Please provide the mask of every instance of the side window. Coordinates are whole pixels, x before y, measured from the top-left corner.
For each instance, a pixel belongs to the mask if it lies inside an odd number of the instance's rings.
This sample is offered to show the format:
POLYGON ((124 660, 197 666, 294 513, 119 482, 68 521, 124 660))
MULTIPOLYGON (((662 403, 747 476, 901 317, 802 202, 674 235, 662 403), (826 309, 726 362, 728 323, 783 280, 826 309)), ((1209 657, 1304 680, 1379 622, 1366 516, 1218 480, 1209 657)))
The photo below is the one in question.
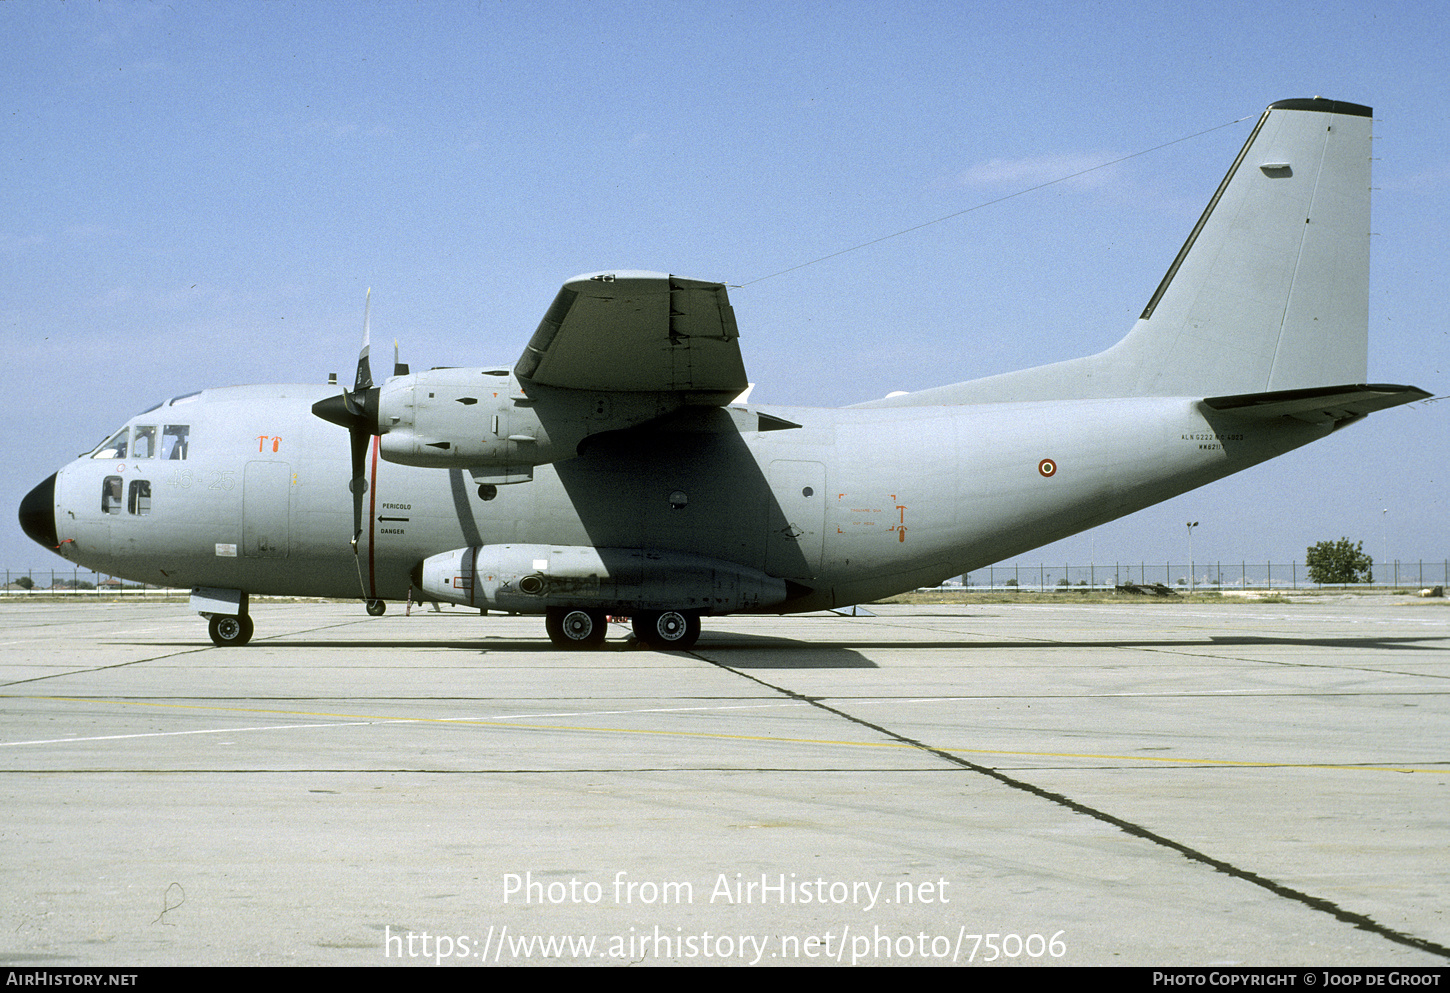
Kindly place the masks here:
POLYGON ((148 480, 133 480, 129 485, 128 508, 129 513, 140 516, 150 515, 151 510, 151 486, 148 480))
POLYGON ((120 515, 122 507, 122 480, 120 476, 107 476, 103 481, 101 503, 102 514, 120 515))
POLYGON ((189 430, 189 425, 165 425, 162 437, 160 457, 167 460, 183 460, 187 458, 187 453, 189 430))
POLYGON ((157 428, 153 426, 138 426, 134 428, 131 459, 152 459, 156 454, 156 442, 157 428))

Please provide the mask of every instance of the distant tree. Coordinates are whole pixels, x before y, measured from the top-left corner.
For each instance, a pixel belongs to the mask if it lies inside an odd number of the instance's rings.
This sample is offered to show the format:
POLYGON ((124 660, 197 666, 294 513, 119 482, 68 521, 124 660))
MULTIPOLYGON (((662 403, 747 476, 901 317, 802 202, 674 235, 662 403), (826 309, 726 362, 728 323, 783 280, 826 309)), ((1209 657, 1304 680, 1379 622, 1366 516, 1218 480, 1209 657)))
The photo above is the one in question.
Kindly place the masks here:
POLYGON ((1004 585, 1007 586, 1014 587, 1018 586, 1018 581, 1014 578, 1010 578, 1005 581, 1004 585))
POLYGON ((1310 580, 1320 585, 1341 585, 1372 582, 1372 558, 1363 552, 1362 541, 1353 543, 1345 536, 1337 541, 1322 541, 1308 548, 1306 552, 1306 562, 1310 580))
POLYGON ((21 576, 15 581, 15 585, 27 590, 33 589, 35 585, 33 579, 29 576, 21 576))

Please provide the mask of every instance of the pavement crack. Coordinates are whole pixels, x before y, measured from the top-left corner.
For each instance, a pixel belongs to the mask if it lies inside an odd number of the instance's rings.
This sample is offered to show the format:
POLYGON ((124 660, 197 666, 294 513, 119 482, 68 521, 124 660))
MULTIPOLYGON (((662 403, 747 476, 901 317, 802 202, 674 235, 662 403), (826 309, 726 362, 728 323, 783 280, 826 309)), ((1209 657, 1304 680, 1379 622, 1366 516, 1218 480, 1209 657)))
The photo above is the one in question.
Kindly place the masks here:
POLYGON ((183 655, 210 650, 213 646, 209 646, 182 650, 145 658, 136 659, 110 665, 66 670, 0 683, 0 687, 9 687, 53 679, 125 668, 146 663, 159 661, 183 655))
POLYGON ((1400 932, 1379 923, 1366 915, 1347 910, 1329 900, 1309 894, 1207 854, 1137 824, 1081 802, 912 738, 823 702, 822 698, 807 696, 691 651, 696 658, 792 699, 797 700, 934 756, 963 769, 988 777, 1014 789, 1115 827, 1129 835, 1175 852, 1186 858, 1243 881, 1390 941, 1450 960, 1450 948, 1428 939, 1400 932))

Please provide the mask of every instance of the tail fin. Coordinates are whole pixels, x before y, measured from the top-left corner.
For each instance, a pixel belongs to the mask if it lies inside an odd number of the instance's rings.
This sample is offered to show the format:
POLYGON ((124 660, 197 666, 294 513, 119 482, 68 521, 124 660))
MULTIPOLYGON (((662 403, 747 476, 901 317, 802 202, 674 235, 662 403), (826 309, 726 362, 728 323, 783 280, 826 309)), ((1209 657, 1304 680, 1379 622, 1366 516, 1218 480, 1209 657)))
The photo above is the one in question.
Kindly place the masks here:
POLYGON ((1254 392, 1365 382, 1367 370, 1371 110, 1366 107, 1326 100, 1290 100, 1271 104, 1120 351, 1160 361, 1138 371, 1142 393, 1183 395, 1217 391, 1254 392))
POLYGON ((1243 394, 1365 382, 1367 375, 1367 347, 1371 109, 1363 106, 1314 98, 1274 102, 1263 115, 1133 329, 1121 342, 1099 355, 893 398, 888 404, 1005 402, 1014 400, 1243 394))

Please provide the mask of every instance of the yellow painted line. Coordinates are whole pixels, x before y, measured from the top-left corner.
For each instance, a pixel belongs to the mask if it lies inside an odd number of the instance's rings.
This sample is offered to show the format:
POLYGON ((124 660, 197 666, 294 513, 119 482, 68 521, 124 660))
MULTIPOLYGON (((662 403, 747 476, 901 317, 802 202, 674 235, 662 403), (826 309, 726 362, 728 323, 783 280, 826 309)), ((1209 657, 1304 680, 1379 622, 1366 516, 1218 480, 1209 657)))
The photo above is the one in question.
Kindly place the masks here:
MULTIPOLYGON (((631 728, 546 724, 466 718, 399 717, 155 702, 38 696, 24 699, 87 704, 108 703, 117 705, 198 711, 261 714, 293 718, 325 718, 336 721, 398 724, 405 723, 490 727, 582 733, 633 734, 700 739, 875 748, 920 749, 915 745, 899 741, 854 741, 631 728)), ((1432 768, 1322 763, 1303 763, 1103 754, 969 748, 929 745, 941 751, 961 755, 1004 756, 1172 765, 1250 768, 1278 768, 1335 771, 1450 774, 1450 768, 1432 768)), ((0 742, 0 746, 106 740, 124 736, 110 735, 97 738, 50 739, 43 742, 0 742)), ((294 729, 306 726, 288 725, 265 728, 217 729, 240 734, 245 731, 294 729)), ((202 733, 195 731, 145 732, 135 736, 180 735, 202 733)))

